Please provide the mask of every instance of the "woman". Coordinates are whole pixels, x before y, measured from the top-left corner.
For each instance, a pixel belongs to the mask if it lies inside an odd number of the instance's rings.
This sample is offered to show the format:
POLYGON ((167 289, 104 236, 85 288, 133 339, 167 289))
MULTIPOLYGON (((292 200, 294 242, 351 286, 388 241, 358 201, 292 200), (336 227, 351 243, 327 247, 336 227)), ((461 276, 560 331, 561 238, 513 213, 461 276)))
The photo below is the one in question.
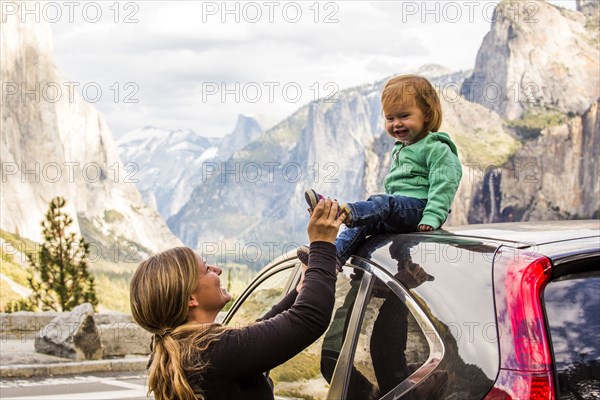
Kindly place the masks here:
POLYGON ((130 287, 130 299, 133 318, 143 328, 154 334, 154 342, 149 369, 149 390, 157 400, 170 399, 188 400, 205 399, 273 399, 273 391, 263 373, 292 358, 322 335, 328 326, 333 308, 336 273, 336 263, 334 241, 345 214, 336 218, 338 203, 324 199, 313 209, 308 226, 310 245, 309 262, 296 289, 292 291, 257 323, 241 328, 228 328, 215 323, 215 317, 232 296, 219 284, 221 271, 218 267, 210 266, 189 248, 174 248, 151 257, 140 264, 132 279, 130 287))

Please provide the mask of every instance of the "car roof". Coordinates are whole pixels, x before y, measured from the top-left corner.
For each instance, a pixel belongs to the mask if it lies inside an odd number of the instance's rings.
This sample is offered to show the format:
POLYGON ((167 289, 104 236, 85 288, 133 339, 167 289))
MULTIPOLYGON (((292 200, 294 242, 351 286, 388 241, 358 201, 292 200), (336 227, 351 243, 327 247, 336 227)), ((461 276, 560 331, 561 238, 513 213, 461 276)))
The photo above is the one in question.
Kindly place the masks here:
POLYGON ((547 221, 480 224, 453 226, 431 232, 425 234, 435 236, 439 235, 458 236, 476 238, 486 241, 498 242, 508 244, 514 247, 526 247, 590 237, 600 237, 600 220, 569 220, 567 221, 547 221))

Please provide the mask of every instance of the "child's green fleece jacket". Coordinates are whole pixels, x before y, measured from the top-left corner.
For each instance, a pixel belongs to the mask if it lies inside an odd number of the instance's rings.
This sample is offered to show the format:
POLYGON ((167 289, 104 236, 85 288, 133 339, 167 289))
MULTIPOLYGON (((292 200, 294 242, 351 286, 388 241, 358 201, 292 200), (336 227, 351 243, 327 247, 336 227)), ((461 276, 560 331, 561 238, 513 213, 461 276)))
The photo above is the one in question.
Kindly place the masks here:
POLYGON ((407 146, 399 141, 393 146, 390 170, 384 181, 386 194, 399 195, 421 199, 428 201, 419 224, 429 225, 437 230, 446 219, 459 185, 462 174, 462 169, 456 147, 446 132, 430 132, 427 136, 417 142, 407 146))

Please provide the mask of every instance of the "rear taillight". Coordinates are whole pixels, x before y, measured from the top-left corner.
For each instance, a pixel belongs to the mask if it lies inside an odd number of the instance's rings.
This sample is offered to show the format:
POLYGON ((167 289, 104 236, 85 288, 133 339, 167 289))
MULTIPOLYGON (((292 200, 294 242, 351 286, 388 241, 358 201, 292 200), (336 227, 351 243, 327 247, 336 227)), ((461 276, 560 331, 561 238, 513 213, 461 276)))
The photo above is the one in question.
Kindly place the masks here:
POLYGON ((500 249, 494 262, 494 285, 500 353, 500 372, 492 390, 488 394, 484 399, 489 400, 511 399, 516 400, 538 400, 555 399, 552 366, 552 361, 542 306, 542 292, 551 275, 551 264, 548 258, 533 254, 526 254, 500 249))

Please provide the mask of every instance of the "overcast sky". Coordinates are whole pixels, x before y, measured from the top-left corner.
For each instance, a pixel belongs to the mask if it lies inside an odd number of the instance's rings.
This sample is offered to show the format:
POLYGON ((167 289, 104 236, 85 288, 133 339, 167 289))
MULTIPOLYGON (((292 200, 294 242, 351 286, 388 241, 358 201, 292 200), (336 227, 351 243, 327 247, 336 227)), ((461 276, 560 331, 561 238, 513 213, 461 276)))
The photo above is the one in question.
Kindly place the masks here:
MULTIPOLYGON (((452 70, 471 69, 484 36, 490 29, 493 8, 497 1, 303 1, 211 2, 190 1, 80 2, 76 7, 53 1, 60 8, 60 18, 51 8, 45 11, 52 22, 55 61, 64 78, 87 88, 84 96, 103 112, 115 136, 148 125, 169 129, 187 128, 205 136, 221 136, 231 132, 239 114, 256 114, 266 127, 283 119, 305 104, 348 87, 380 80, 393 74, 406 72, 426 64, 439 64, 452 70)), ((550 3, 574 9, 575 0, 557 0, 550 3)), ((517 11, 521 19, 529 18, 522 9, 517 11)), ((529 2, 531 11, 535 11, 535 3, 529 2)))

